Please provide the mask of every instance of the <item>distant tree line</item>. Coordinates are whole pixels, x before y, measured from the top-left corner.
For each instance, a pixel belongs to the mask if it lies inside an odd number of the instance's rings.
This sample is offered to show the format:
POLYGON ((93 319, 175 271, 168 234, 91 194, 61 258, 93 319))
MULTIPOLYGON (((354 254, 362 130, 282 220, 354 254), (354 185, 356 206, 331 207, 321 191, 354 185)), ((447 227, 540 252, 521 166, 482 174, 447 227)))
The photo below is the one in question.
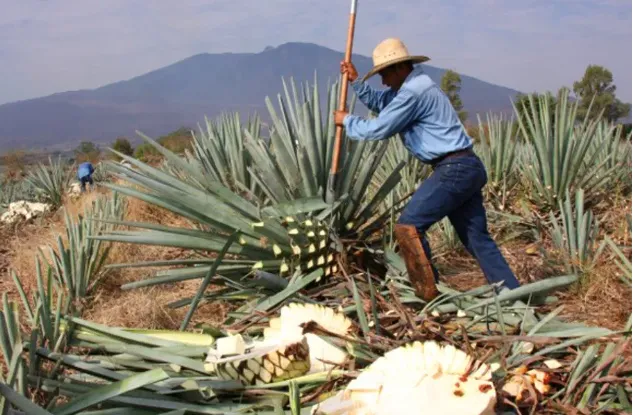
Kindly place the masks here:
MULTIPOLYGON (((533 93, 517 95, 514 103, 520 118, 527 119, 532 117, 529 101, 531 96, 545 95, 553 115, 557 101, 565 94, 568 98, 572 98, 579 101, 577 115, 577 120, 582 121, 587 117, 591 119, 600 118, 609 122, 615 122, 628 116, 631 110, 631 104, 622 102, 615 95, 616 87, 613 83, 613 75, 608 69, 598 65, 588 65, 582 79, 573 83, 573 97, 570 89, 566 87, 560 88, 555 95, 548 91, 544 94, 533 93)), ((444 91, 457 112, 462 123, 466 125, 467 114, 463 109, 463 104, 459 95, 461 87, 461 76, 453 70, 447 70, 442 77, 440 87, 444 91)), ((631 123, 623 124, 622 133, 624 137, 631 132, 631 123)), ((477 126, 468 126, 467 131, 477 140, 477 126)))
MULTIPOLYGON (((101 147, 89 140, 83 140, 73 150, 61 152, 29 152, 22 150, 13 150, 0 154, 0 185, 6 180, 15 181, 24 178, 29 167, 40 162, 46 162, 49 155, 55 157, 59 154, 69 164, 89 161, 94 164, 105 158, 120 161, 121 157, 108 151, 104 151, 101 147)), ((130 141, 127 137, 121 136, 116 138, 110 147, 120 153, 149 163, 161 161, 162 156, 151 144, 144 142, 134 148, 130 141)), ((191 129, 184 127, 180 128, 156 139, 158 143, 167 149, 177 154, 182 154, 188 149, 192 149, 192 136, 191 129)))
MULTIPOLYGON (((145 162, 157 161, 163 157, 151 144, 144 142, 134 148, 130 141, 127 137, 121 136, 115 139, 111 146, 112 149, 124 155, 133 157, 145 162)), ((192 137, 189 129, 184 126, 174 131, 159 137, 156 141, 164 147, 173 152, 181 155, 186 149, 190 149, 192 137)), ((102 150, 96 145, 89 141, 82 141, 74 151, 74 161, 79 162, 87 161, 96 162, 104 157, 102 150)), ((112 153, 107 157, 117 161, 121 160, 121 157, 112 153)))

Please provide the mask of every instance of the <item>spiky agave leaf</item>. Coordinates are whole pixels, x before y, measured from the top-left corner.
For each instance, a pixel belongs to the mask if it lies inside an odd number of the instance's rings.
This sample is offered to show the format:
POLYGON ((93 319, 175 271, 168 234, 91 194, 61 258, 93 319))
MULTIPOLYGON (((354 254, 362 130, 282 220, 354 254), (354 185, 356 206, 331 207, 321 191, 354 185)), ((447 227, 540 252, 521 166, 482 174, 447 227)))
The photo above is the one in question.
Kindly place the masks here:
POLYGON ((21 200, 32 202, 36 202, 41 201, 36 188, 26 179, 16 180, 12 180, 6 177, 0 177, 0 215, 8 207, 10 203, 21 200))
POLYGON ((513 135, 515 128, 512 120, 505 121, 502 116, 498 117, 488 113, 484 124, 478 114, 479 135, 480 140, 475 146, 475 151, 479 154, 484 165, 489 179, 488 184, 484 189, 489 200, 499 209, 504 209, 510 193, 515 188, 518 178, 515 170, 517 137, 513 135))
MULTIPOLYGON (((337 192, 340 197, 331 205, 324 202, 330 162, 330 149, 335 129, 330 110, 324 125, 321 115, 317 82, 311 87, 305 86, 303 95, 298 94, 292 82, 292 96, 284 82, 286 100, 279 99, 279 112, 267 101, 273 122, 270 128, 270 144, 244 129, 244 146, 252 161, 246 168, 266 198, 260 200, 223 184, 204 172, 201 162, 185 160, 161 146, 149 137, 140 135, 161 153, 174 169, 168 171, 153 167, 117 152, 134 168, 112 163, 110 167, 120 178, 132 185, 106 184, 112 189, 166 209, 188 220, 194 225, 190 228, 177 228, 154 224, 122 222, 118 224, 139 228, 146 231, 119 231, 95 238, 113 241, 187 248, 204 253, 218 252, 233 232, 240 231, 239 243, 231 246, 227 253, 255 262, 251 268, 233 267, 222 263, 217 274, 236 279, 253 270, 262 270, 288 275, 309 272, 320 267, 326 276, 336 271, 334 254, 342 247, 333 243, 337 237, 361 238, 365 240, 388 220, 388 216, 379 215, 381 204, 400 179, 400 170, 405 163, 401 162, 371 197, 365 197, 372 177, 387 147, 385 143, 366 143, 344 139, 345 150, 337 192)), ((209 268, 208 262, 186 270, 169 271, 143 285, 203 277, 209 268)), ((333 110, 336 100, 338 84, 329 88, 328 108, 333 110)))
MULTIPOLYGON (((402 179, 393 190, 393 198, 394 202, 402 202, 406 200, 431 173, 431 168, 420 161, 407 150, 402 143, 402 139, 398 133, 393 139, 390 139, 385 154, 382 158, 381 162, 372 180, 372 191, 376 191, 387 179, 392 172, 404 161, 406 165, 401 171, 402 179)), ((386 202, 383 207, 387 209, 391 207, 391 203, 386 202)))
POLYGON ((115 221, 122 219, 124 210, 124 199, 115 191, 110 197, 101 197, 96 200, 94 206, 84 209, 84 215, 79 215, 76 221, 71 218, 69 214, 65 211, 66 243, 62 240, 61 234, 57 238, 57 251, 52 246, 48 247, 52 270, 56 279, 68 292, 70 300, 82 299, 105 274, 104 265, 110 249, 102 241, 88 238, 92 235, 96 235, 113 230, 114 226, 101 220, 115 221))
MULTIPOLYGON (((218 274, 238 278, 255 270, 271 271, 285 275, 321 268, 328 274, 332 272, 331 265, 334 260, 334 253, 331 247, 327 223, 311 216, 311 212, 329 207, 319 198, 296 200, 289 204, 272 206, 262 209, 218 183, 212 186, 214 193, 207 192, 177 179, 169 174, 129 158, 130 162, 136 165, 137 171, 118 165, 111 167, 126 176, 128 181, 145 188, 145 192, 141 192, 132 187, 108 184, 112 189, 160 206, 179 214, 196 223, 198 229, 170 227, 146 223, 112 222, 122 225, 137 227, 147 231, 117 231, 104 236, 93 236, 97 239, 155 245, 172 246, 210 252, 220 252, 233 229, 240 232, 238 243, 232 244, 226 252, 253 261, 252 265, 233 265, 226 263, 218 267, 218 274), (214 206, 211 211, 205 206, 214 206)), ((143 284, 164 283, 203 277, 210 267, 204 258, 183 276, 183 270, 174 270, 171 275, 162 274, 143 284)))
MULTIPOLYGON (((581 188, 585 191, 587 201, 602 197, 614 172, 623 167, 616 163, 609 168, 604 168, 611 161, 607 158, 601 157, 602 147, 611 141, 609 130, 598 128, 601 124, 600 117, 591 120, 588 115, 578 125, 576 119, 579 102, 570 103, 567 94, 560 93, 553 112, 549 109, 550 103, 546 95, 539 95, 537 99, 530 95, 522 110, 527 111, 525 105, 529 105, 532 117, 518 117, 519 127, 524 139, 533 144, 534 158, 528 157, 529 164, 524 163, 520 167, 527 180, 526 187, 530 188, 529 197, 541 208, 557 208, 559 200, 564 197, 566 190, 572 193, 581 188)), ((515 107, 515 112, 519 115, 519 109, 515 107)))
MULTIPOLYGON (((214 120, 210 120, 206 117, 202 126, 198 124, 198 132, 192 132, 192 148, 185 150, 184 158, 189 165, 202 173, 213 181, 222 183, 225 187, 230 188, 237 193, 244 193, 258 200, 265 200, 261 189, 252 178, 249 171, 253 163, 252 158, 244 147, 244 135, 246 130, 253 138, 260 139, 261 123, 259 116, 255 115, 247 119, 245 123, 241 122, 239 113, 230 114, 224 113, 214 120)), ((204 187, 204 184, 199 182, 176 164, 166 159, 163 168, 188 183, 204 187)))
MULTIPOLYGON (((288 202, 297 198, 318 196, 341 204, 333 218, 332 228, 340 235, 358 235, 363 225, 380 211, 380 205, 401 179, 400 171, 405 165, 405 161, 395 164, 383 182, 370 193, 371 182, 388 146, 390 139, 379 142, 364 142, 351 139, 343 133, 340 172, 333 195, 325 195, 331 164, 335 130, 332 114, 336 108, 340 87, 340 77, 338 82, 327 86, 326 116, 322 117, 318 83, 314 80, 312 87, 305 83, 299 93, 293 80, 289 86, 283 81, 285 101, 279 93, 277 97, 278 109, 274 107, 270 98, 266 100, 272 123, 270 131, 270 147, 262 139, 256 140, 247 133, 245 146, 255 161, 252 172, 272 202, 288 202), (368 198, 368 193, 376 196, 368 198)), ((348 111, 353 112, 356 98, 353 94, 348 111)))
POLYGON ((563 254, 566 271, 572 273, 584 274, 593 267, 604 246, 598 246, 597 237, 599 230, 599 221, 595 219, 592 211, 584 209, 584 190, 578 189, 575 195, 575 202, 573 208, 570 193, 566 192, 564 201, 559 202, 560 221, 554 213, 550 211, 550 220, 552 227, 550 232, 554 246, 563 254))
POLYGON ((73 166, 65 166, 60 155, 55 161, 49 156, 48 165, 40 163, 29 173, 26 179, 36 190, 36 191, 46 202, 50 203, 55 207, 61 206, 63 197, 70 183, 73 172, 73 166))
POLYGON ((605 194, 608 195, 615 191, 630 191, 631 185, 632 140, 631 142, 632 134, 630 131, 624 138, 622 132, 623 128, 623 124, 601 120, 597 126, 595 136, 591 141, 590 150, 585 161, 587 169, 591 169, 596 166, 596 176, 603 177, 608 175, 609 179, 602 187, 601 191, 605 194))

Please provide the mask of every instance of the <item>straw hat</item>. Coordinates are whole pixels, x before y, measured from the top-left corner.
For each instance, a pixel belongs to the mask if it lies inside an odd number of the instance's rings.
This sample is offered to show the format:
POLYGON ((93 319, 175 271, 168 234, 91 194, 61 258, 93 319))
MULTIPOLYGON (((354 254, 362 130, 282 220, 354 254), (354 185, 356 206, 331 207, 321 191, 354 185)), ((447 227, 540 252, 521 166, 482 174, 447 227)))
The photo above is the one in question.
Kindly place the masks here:
POLYGON ((394 64, 407 61, 411 61, 413 63, 419 63, 427 61, 431 59, 426 56, 418 55, 413 56, 409 54, 408 50, 402 41, 397 38, 388 38, 379 43, 374 50, 372 55, 374 67, 363 77, 363 81, 369 78, 385 68, 394 64))

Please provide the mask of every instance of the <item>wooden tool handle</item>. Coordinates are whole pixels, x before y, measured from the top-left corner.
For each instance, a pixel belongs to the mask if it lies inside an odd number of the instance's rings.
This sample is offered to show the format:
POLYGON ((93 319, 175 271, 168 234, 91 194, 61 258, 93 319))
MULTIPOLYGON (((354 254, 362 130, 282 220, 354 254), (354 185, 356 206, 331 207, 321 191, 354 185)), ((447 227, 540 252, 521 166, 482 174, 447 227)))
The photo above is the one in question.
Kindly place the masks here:
MULTIPOLYGON (((351 62, 352 48, 354 38, 354 34, 357 0, 352 0, 349 21, 348 34, 345 55, 345 62, 347 63, 351 62)), ((343 128, 340 126, 336 126, 334 147, 331 168, 331 174, 334 175, 338 172, 338 168, 343 128)), ((343 74, 338 110, 341 111, 345 111, 346 107, 348 86, 348 77, 347 72, 343 74)))

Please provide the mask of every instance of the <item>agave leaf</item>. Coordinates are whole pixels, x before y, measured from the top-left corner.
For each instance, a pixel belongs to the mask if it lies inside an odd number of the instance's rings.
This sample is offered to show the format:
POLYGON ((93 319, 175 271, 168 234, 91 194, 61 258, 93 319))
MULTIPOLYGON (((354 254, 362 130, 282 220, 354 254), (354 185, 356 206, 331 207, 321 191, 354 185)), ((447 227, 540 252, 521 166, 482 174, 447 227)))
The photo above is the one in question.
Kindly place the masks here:
POLYGON ((285 289, 274 295, 260 302, 255 308, 256 311, 267 311, 282 303, 293 296, 308 285, 324 274, 323 269, 319 268, 306 275, 301 277, 297 282, 289 284, 285 289))
MULTIPOLYGON (((206 265, 215 263, 215 258, 199 258, 197 259, 185 259, 163 260, 128 263, 107 264, 106 267, 111 269, 128 268, 155 267, 168 267, 180 265, 206 265)), ((233 264, 251 265, 256 261, 250 261, 246 260, 242 261, 233 261, 225 259, 223 262, 233 264)))
MULTIPOLYGON (((587 406, 592 400, 595 395, 597 384, 593 383, 589 383, 586 387, 584 392, 577 406, 579 408, 583 408, 587 406)), ((608 361, 616 346, 614 342, 610 344, 606 345, 605 349, 600 360, 596 365, 596 370, 601 366, 602 366, 608 361)), ((596 345, 593 345, 584 352, 587 354, 592 354, 596 352, 597 348, 592 350, 591 347, 596 345)), ((609 367, 605 367, 601 372, 602 375, 606 375, 608 373, 609 367)), ((567 391, 568 396, 571 391, 571 386, 570 386, 567 391)), ((572 385, 572 381, 570 378, 569 384, 572 385)), ((577 372, 575 369, 573 373, 577 372)), ((592 373, 596 373, 595 371, 592 373)))
MULTIPOLYGON (((522 286, 512 290, 503 291, 498 295, 498 299, 500 302, 509 301, 514 301, 526 298, 530 296, 540 296, 570 285, 577 281, 578 277, 573 275, 554 277, 528 284, 522 286)), ((495 302, 495 298, 490 298, 479 302, 465 309, 465 311, 474 310, 491 304, 495 302)))
POLYGON ((14 270, 11 270, 11 276, 18 291, 20 297, 22 301, 22 305, 25 311, 26 311, 27 317, 29 321, 33 322, 35 317, 33 311, 29 302, 27 299, 26 294, 22 285, 20 279, 14 270))
POLYGON ((304 213, 309 213, 321 210, 329 207, 330 205, 325 203, 322 197, 318 196, 319 197, 311 197, 293 200, 289 202, 277 204, 273 206, 269 206, 263 209, 262 213, 273 216, 281 217, 286 216, 295 216, 304 213))
POLYGON ((122 329, 111 327, 96 323, 87 321, 78 317, 65 316, 65 320, 79 327, 98 334, 98 335, 133 344, 144 345, 153 347, 160 346, 176 346, 180 343, 173 341, 167 340, 135 333, 122 329))
POLYGON ((609 146, 613 140, 608 129, 599 128, 602 122, 599 117, 589 119, 588 115, 577 124, 576 118, 579 102, 570 103, 568 94, 561 90, 557 98, 554 110, 554 119, 550 117, 549 97, 546 95, 528 96, 529 109, 524 105, 521 111, 513 103, 520 130, 526 142, 533 143, 534 158, 521 164, 520 168, 532 187, 536 190, 530 193, 531 199, 542 208, 556 208, 557 202, 568 190, 573 193, 580 188, 584 189, 589 200, 599 197, 608 182, 601 175, 607 160, 600 156, 602 145, 609 146), (532 118, 521 115, 527 111, 532 114, 532 118))
POLYGON ((578 385, 581 378, 586 376, 589 369, 593 364, 596 358, 596 353, 598 349, 598 346, 594 344, 589 346, 587 349, 579 354, 578 363, 574 367, 570 375, 566 388, 566 399, 568 399, 578 385))
MULTIPOLYGON (((37 354, 49 360, 62 363, 67 366, 71 367, 81 372, 88 373, 103 379, 116 380, 122 380, 129 377, 119 372, 117 372, 104 368, 96 364, 84 362, 81 358, 75 356, 52 353, 43 348, 37 349, 37 354)), ((159 392, 161 389, 148 384, 148 388, 159 392)))
POLYGON ((36 405, 24 396, 18 393, 5 384, 0 381, 0 394, 6 398, 10 402, 14 405, 19 408, 26 413, 30 415, 54 415, 49 412, 36 405))
POLYGON ((239 236, 239 232, 235 232, 230 236, 213 264, 209 270, 202 283, 197 291, 195 296, 192 300, 188 311, 179 329, 183 331, 188 325, 198 305, 202 295, 208 286, 212 278, 215 274, 222 260, 232 244, 236 241, 239 236))
POLYGON ((356 307, 356 313, 362 330, 365 336, 369 335, 370 330, 365 312, 363 306, 363 302, 358 291, 355 281, 352 279, 353 296, 356 307))
POLYGON ((620 403, 621 409, 627 413, 631 413, 632 409, 633 409, 631 404, 630 393, 628 393, 622 385, 618 385, 617 388, 617 395, 619 403, 620 403))
MULTIPOLYGON (((121 289, 126 290, 154 285, 178 282, 204 277, 208 271, 210 267, 195 267, 189 268, 168 270, 161 273, 156 277, 145 279, 122 285, 121 289)), ((252 269, 252 265, 227 265, 218 267, 218 273, 223 275, 226 277, 231 276, 234 274, 239 277, 251 271, 252 269)), ((269 269, 277 269, 279 265, 274 265, 269 269)), ((264 266, 263 269, 267 269, 269 267, 264 266)))
POLYGON ((48 165, 39 162, 27 175, 26 180, 45 201, 52 204, 53 208, 61 206, 63 201, 63 197, 70 183, 72 172, 74 166, 70 166, 67 170, 60 155, 55 162, 49 155, 48 161, 48 165))
MULTIPOLYGON (((113 408, 101 410, 89 411, 83 411, 78 414, 85 415, 155 415, 155 411, 150 411, 140 410, 137 408, 129 407, 131 408, 117 408, 113 408)), ((163 414, 171 414, 186 415, 185 412, 171 412, 163 414)))
POLYGON ((101 402, 103 402, 132 390, 166 379, 169 376, 161 369, 155 369, 150 371, 132 376, 112 384, 97 388, 92 391, 80 396, 68 403, 57 408, 54 413, 57 415, 69 415, 90 407, 101 402))

